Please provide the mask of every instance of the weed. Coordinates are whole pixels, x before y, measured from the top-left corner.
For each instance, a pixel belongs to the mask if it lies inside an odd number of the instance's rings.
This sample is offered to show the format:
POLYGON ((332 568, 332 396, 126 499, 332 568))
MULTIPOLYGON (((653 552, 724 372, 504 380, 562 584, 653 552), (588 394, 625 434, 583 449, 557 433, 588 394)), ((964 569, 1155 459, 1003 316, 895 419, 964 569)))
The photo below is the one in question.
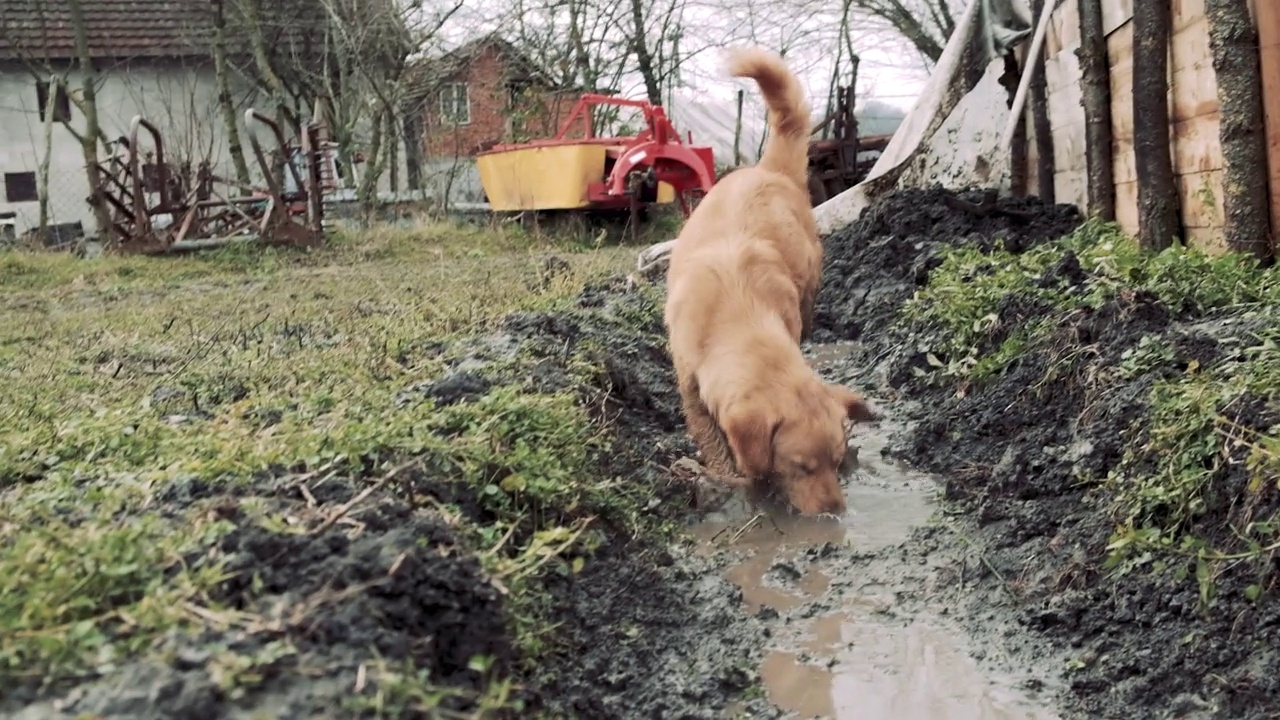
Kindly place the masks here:
MULTIPOLYGON (((344 703, 348 709, 371 714, 378 718, 421 717, 462 718, 486 718, 501 710, 520 712, 523 708, 518 699, 511 696, 513 688, 509 680, 496 679, 486 685, 486 691, 479 694, 434 683, 426 670, 416 668, 411 662, 398 665, 380 660, 368 676, 371 680, 366 687, 357 688, 357 695, 344 703), (466 698, 474 703, 476 709, 468 714, 448 709, 448 701, 466 698)), ((480 673, 487 670, 485 658, 475 658, 473 662, 473 669, 480 673)))
MULTIPOLYGON (((928 339, 930 379, 935 382, 993 382, 1013 363, 1037 354, 1045 359, 1045 384, 1070 377, 1097 397, 1121 383, 1150 382, 1147 409, 1134 420, 1123 457, 1104 477, 1081 478, 1083 482, 1104 483, 1118 529, 1112 539, 1108 568, 1122 573, 1138 567, 1171 568, 1198 581, 1203 603, 1212 601, 1214 584, 1224 567, 1250 559, 1267 560, 1279 549, 1275 477, 1280 476, 1280 410, 1271 399, 1280 380, 1280 320, 1269 310, 1280 298, 1278 277, 1241 254, 1210 255, 1179 247, 1149 255, 1113 225, 1090 221, 1068 237, 1016 254, 998 248, 990 254, 962 246, 948 250, 927 283, 905 307, 904 320, 928 339), (1134 304, 1136 298, 1163 308, 1174 320, 1195 321, 1226 315, 1245 319, 1241 332, 1218 339, 1219 358, 1205 365, 1180 356, 1167 332, 1140 334, 1123 347, 1086 349, 1073 333, 1080 317, 1134 304)), ((1265 577, 1245 590, 1255 598, 1265 585, 1265 577)))
MULTIPOLYGON (((513 608, 538 606, 536 577, 553 566, 575 567, 564 555, 590 551, 586 523, 596 514, 635 519, 640 496, 588 471, 593 454, 606 451, 599 430, 573 395, 536 395, 501 385, 475 401, 439 407, 431 400, 405 401, 403 389, 439 376, 452 342, 486 333, 511 311, 563 308, 587 279, 631 266, 633 251, 615 248, 566 254, 570 239, 437 224, 402 230, 339 234, 329 246, 311 253, 240 246, 188 257, 76 259, 52 254, 6 254, 0 261, 0 295, 8 312, 0 334, 0 494, 0 684, 67 678, 104 669, 144 649, 160 634, 195 623, 190 609, 225 578, 217 563, 189 565, 185 560, 212 546, 232 527, 198 505, 165 505, 165 493, 179 480, 232 490, 262 477, 322 469, 367 478, 398 458, 414 457, 430 478, 459 488, 453 504, 492 519, 490 524, 471 527, 476 548, 491 548, 490 571, 516 597, 513 608), (547 251, 563 254, 569 267, 538 283, 547 251)), ((390 668, 379 683, 379 707, 426 708, 433 704, 430 680, 407 668, 390 668)), ((288 648, 282 644, 263 657, 217 656, 218 680, 231 695, 251 689, 288 648)), ((300 532, 248 497, 243 508, 280 532, 300 532)), ((513 620, 529 638, 543 631, 526 615, 513 620)))

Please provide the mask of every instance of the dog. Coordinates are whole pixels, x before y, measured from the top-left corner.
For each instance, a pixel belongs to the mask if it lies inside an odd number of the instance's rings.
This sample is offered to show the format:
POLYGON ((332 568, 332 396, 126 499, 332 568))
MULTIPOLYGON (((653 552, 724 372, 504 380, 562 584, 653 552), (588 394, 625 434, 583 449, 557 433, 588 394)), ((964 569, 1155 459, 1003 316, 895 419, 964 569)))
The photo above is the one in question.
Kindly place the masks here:
POLYGON ((740 169, 713 187, 688 220, 672 246, 664 318, 688 431, 704 455, 704 465, 727 480, 731 466, 751 484, 776 478, 792 505, 803 514, 843 513, 846 508, 837 473, 846 455, 845 422, 873 420, 879 415, 856 391, 823 382, 805 360, 798 343, 811 331, 813 299, 821 269, 821 251, 808 202, 806 179, 809 115, 800 85, 778 55, 757 49, 736 50, 729 59, 733 74, 755 78, 770 110, 770 136, 758 166, 740 169))
POLYGON ((709 240, 730 232, 739 232, 770 244, 781 254, 800 297, 796 316, 787 318, 798 343, 811 339, 816 298, 822 275, 823 249, 817 230, 808 192, 808 155, 811 115, 802 85, 777 54, 758 48, 740 48, 729 51, 727 68, 732 76, 752 78, 760 89, 769 113, 769 134, 759 162, 753 166, 741 166, 722 176, 692 212, 671 251, 669 263, 680 264, 680 254, 695 250, 702 240, 709 240))

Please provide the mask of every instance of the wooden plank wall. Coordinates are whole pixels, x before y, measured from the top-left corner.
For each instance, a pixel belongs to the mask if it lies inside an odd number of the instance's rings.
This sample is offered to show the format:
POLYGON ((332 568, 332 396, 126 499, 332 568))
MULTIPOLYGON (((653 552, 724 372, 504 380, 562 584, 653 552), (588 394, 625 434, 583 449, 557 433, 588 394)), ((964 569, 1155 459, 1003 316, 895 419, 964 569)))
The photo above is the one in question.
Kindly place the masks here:
MULTIPOLYGON (((1085 115, 1081 105, 1080 68, 1075 52, 1080 43, 1079 26, 1075 0, 1066 0, 1053 13, 1045 41, 1045 74, 1050 126, 1053 137, 1055 173, 1054 191, 1056 200, 1084 208, 1086 201, 1085 115)), ((1036 168, 1038 160, 1034 129, 1029 112, 1024 115, 1027 129, 1028 194, 1039 194, 1036 168)), ((1020 49, 1025 55, 1026 43, 1020 49)))
MULTIPOLYGON (((1170 88, 1171 150, 1180 191, 1182 220, 1188 242, 1212 251, 1221 248, 1223 164, 1219 140, 1219 106, 1203 0, 1172 0, 1173 28, 1170 57, 1170 88)), ((1046 79, 1056 161, 1055 190, 1057 200, 1086 208, 1084 113, 1081 104, 1080 71, 1075 52, 1080 43, 1077 1, 1066 0, 1055 9, 1046 39, 1046 79)), ((1132 107, 1132 0, 1103 0, 1104 27, 1107 37, 1111 84, 1114 177, 1116 185, 1117 221, 1126 231, 1137 232, 1137 192, 1133 148, 1134 126, 1132 107)), ((1273 174, 1280 168, 1280 99, 1272 97, 1276 121, 1269 129, 1274 158, 1273 174)), ((1028 163, 1036 163, 1033 130, 1028 116, 1028 163)), ((1273 214, 1280 213, 1280 178, 1273 181, 1273 214)), ((1031 171, 1028 193, 1039 192, 1031 171)), ((1273 81, 1280 86, 1280 75, 1274 73, 1273 81)), ((1280 56, 1280 46, 1272 51, 1280 56)))

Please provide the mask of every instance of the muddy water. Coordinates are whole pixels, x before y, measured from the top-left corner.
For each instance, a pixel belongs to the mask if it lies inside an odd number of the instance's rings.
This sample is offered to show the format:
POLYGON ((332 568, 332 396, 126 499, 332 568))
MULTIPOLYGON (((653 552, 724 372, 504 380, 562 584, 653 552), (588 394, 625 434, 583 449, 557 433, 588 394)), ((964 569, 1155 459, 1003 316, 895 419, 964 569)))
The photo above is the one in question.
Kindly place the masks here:
MULTIPOLYGON (((858 455, 846 484, 849 513, 841 518, 807 518, 751 507, 744 498, 734 497, 695 529, 702 553, 729 552, 736 557, 726 576, 741 588, 746 612, 777 620, 771 646, 760 669, 771 703, 795 717, 846 720, 1046 720, 1059 717, 1027 687, 1045 688, 1042 678, 988 661, 981 666, 973 657, 1000 657, 988 640, 964 637, 948 615, 949 608, 932 606, 928 587, 939 580, 917 560, 911 568, 894 549, 909 539, 914 528, 931 522, 935 481, 885 459, 881 454, 890 427, 862 426, 855 428, 849 445, 858 455)), ((816 365, 837 360, 849 352, 846 346, 824 346, 811 352, 816 365)))

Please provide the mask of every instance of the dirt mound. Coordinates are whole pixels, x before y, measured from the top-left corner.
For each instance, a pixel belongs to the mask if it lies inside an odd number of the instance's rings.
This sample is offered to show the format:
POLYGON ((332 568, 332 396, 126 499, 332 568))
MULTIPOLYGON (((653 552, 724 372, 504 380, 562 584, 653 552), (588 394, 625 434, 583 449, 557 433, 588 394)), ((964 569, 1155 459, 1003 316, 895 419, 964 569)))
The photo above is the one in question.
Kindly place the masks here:
POLYGON ((824 276, 817 303, 817 341, 856 340, 885 328, 914 289, 926 283, 929 272, 939 263, 938 254, 943 248, 966 244, 988 250, 1000 243, 1015 253, 1060 237, 1074 229, 1083 220, 1074 206, 1045 204, 1035 199, 1002 198, 984 214, 959 209, 965 203, 976 207, 984 200, 981 192, 956 193, 939 188, 902 190, 869 207, 856 222, 824 238, 824 276))
MULTIPOLYGON (((227 575, 215 593, 192 605, 197 634, 175 630, 154 653, 75 687, 5 693, 3 709, 23 718, 65 718, 86 714, 107 718, 317 717, 326 715, 420 717, 472 712, 495 700, 509 681, 506 705, 514 717, 536 712, 582 717, 716 717, 731 701, 771 718, 762 700, 744 700, 764 646, 764 628, 740 612, 740 590, 721 578, 712 560, 687 556, 664 535, 691 515, 692 489, 671 480, 663 467, 688 451, 661 322, 660 294, 631 289, 620 278, 586 288, 572 308, 513 314, 491 335, 435 344, 432 351, 448 365, 443 375, 404 388, 392 401, 407 412, 425 402, 463 418, 463 427, 424 428, 424 434, 465 433, 482 420, 466 409, 515 384, 526 399, 571 392, 607 443, 592 448, 585 464, 608 491, 533 505, 524 521, 485 498, 487 490, 457 479, 461 467, 429 462, 393 478, 379 478, 389 458, 364 458, 365 474, 277 468, 234 486, 193 479, 174 483, 156 497, 166 515, 183 518, 193 512, 230 529, 182 565, 227 575), (545 528, 575 525, 592 518, 579 544, 522 581, 535 607, 514 607, 511 590, 495 579, 490 564, 524 560, 490 548, 528 547, 545 528)), ((538 451, 516 446, 496 457, 538 451)), ((545 417, 521 417, 511 422, 546 423, 545 417)))
POLYGON ((1141 706, 1149 716, 1271 718, 1280 675, 1280 604, 1265 592, 1267 567, 1280 568, 1264 551, 1254 562, 1240 559, 1274 539, 1242 535, 1276 517, 1280 496, 1251 469, 1261 460, 1248 444, 1230 438, 1259 437, 1280 420, 1280 409, 1261 390, 1269 381, 1236 379, 1258 376, 1280 329, 1280 316, 1265 307, 1266 280, 1227 262, 1173 256, 1154 262, 1126 254, 1118 237, 1055 243, 1079 221, 1070 211, 1045 207, 1024 225, 956 212, 944 192, 902 192, 868 211, 864 218, 828 241, 829 260, 819 316, 828 332, 841 337, 866 335, 846 375, 877 375, 903 394, 898 410, 913 421, 890 448, 894 455, 946 478, 946 496, 971 511, 967 533, 983 547, 978 600, 954 588, 955 602, 1002 609, 1039 640, 1017 650, 1034 661, 1046 643, 1068 657, 1066 704, 1085 718, 1122 718, 1141 706), (904 315, 902 302, 931 281, 954 283, 925 300, 936 305, 961 295, 965 302, 933 315, 904 315), (1007 233, 1016 238, 995 261, 942 266, 949 247, 971 247, 989 253, 1007 233), (1119 552, 1113 542, 1132 543, 1135 551, 1119 552), (1025 272, 1000 272, 1022 261, 1025 272), (974 340, 951 342, 960 331, 974 340))
MULTIPOLYGON (((993 574, 990 602, 1012 607, 1025 627, 1076 655, 1081 663, 1068 677, 1074 707, 1092 718, 1125 718, 1134 705, 1182 716, 1215 704, 1225 718, 1266 718, 1279 686, 1280 604, 1269 598, 1259 607, 1248 598, 1259 571, 1253 566, 1219 567, 1198 563, 1194 549, 1177 549, 1150 565, 1157 548, 1114 569, 1106 563, 1116 530, 1115 500, 1105 483, 1108 473, 1148 444, 1153 387, 1198 366, 1211 367, 1224 351, 1217 337, 1175 322, 1169 310, 1151 297, 1136 296, 1084 312, 1059 329, 1046 347, 1022 358, 998 378, 968 388, 962 398, 947 390, 917 388, 911 394, 930 410, 916 412, 917 424, 896 450, 904 460, 947 476, 947 496, 972 508, 993 574), (1158 338, 1168 352, 1158 367, 1113 384, 1097 379, 1132 357, 1144 338, 1158 338), (1081 346, 1097 352, 1085 363, 1063 359, 1081 346), (1211 586, 1196 587, 1197 568, 1211 568, 1211 586), (1009 605, 1007 590, 1011 586, 1019 600, 1009 605)), ((1244 514, 1269 519, 1278 507, 1276 497, 1250 499, 1247 450, 1231 448, 1229 468, 1216 475, 1203 512, 1185 530, 1184 536, 1229 543, 1233 527, 1244 527, 1244 514)), ((1280 419, 1275 407, 1246 398, 1237 409, 1222 408, 1230 422, 1254 432, 1264 432, 1280 419)), ((1165 470, 1153 458, 1135 466, 1150 474, 1165 470)))

